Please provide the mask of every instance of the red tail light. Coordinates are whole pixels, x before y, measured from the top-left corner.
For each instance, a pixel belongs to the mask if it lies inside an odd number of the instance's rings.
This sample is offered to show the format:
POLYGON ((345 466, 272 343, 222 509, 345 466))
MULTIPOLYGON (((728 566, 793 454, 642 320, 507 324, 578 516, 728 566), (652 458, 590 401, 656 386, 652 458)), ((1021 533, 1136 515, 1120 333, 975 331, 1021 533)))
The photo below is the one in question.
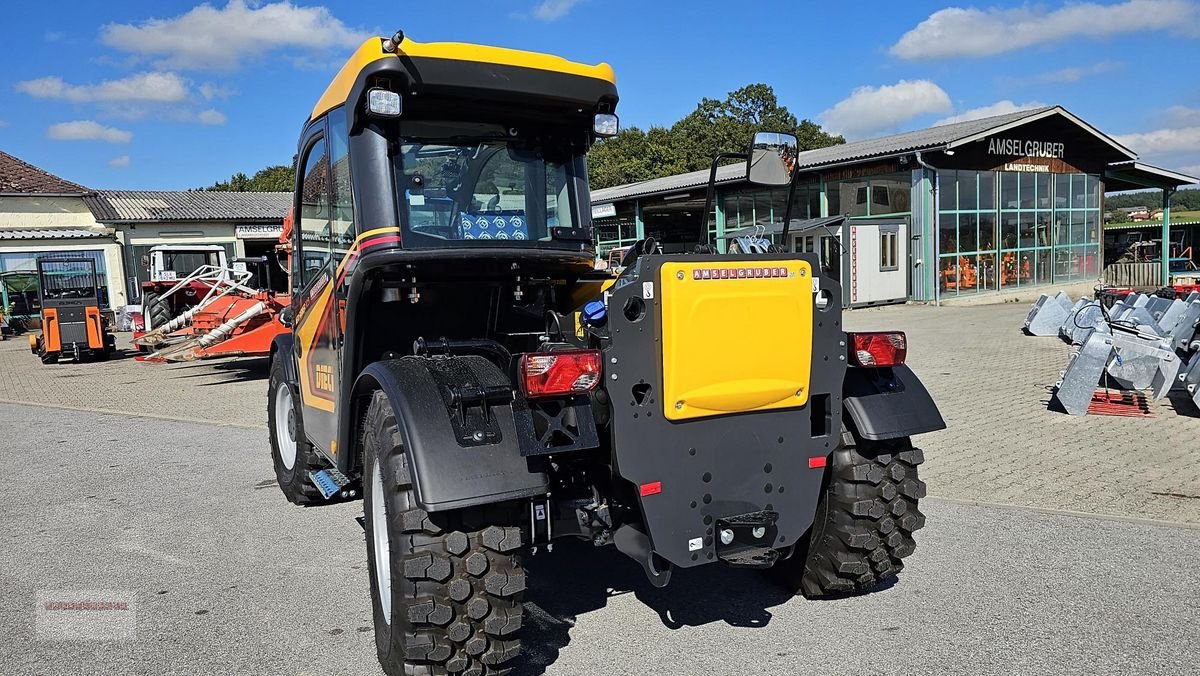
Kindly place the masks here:
POLYGON ((855 366, 872 368, 879 367, 889 367, 904 364, 907 351, 907 344, 906 335, 902 332, 872 332, 868 333, 849 333, 850 345, 849 357, 851 364, 855 366))
POLYGON ((601 379, 602 357, 601 352, 597 350, 574 350, 542 353, 527 353, 520 357, 520 373, 526 396, 532 398, 555 396, 584 393, 595 389, 601 379))

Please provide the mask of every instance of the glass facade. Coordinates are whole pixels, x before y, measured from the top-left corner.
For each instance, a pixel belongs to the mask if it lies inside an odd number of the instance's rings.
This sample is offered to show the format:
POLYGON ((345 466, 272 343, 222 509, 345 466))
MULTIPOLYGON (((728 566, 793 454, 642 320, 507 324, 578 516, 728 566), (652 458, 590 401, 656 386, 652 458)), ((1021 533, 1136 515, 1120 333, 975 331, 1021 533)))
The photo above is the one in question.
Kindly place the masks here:
MULTIPOLYGON (((912 293, 917 300, 934 300, 928 282, 934 282, 942 296, 992 292, 1097 278, 1100 272, 1101 181, 1097 175, 939 169, 936 175, 936 199, 932 198, 933 173, 918 170, 849 177, 844 173, 797 185, 792 207, 792 221, 841 214, 854 218, 908 218, 913 241, 930 241, 926 256, 936 254, 937 270, 913 269, 912 293)), ((690 194, 657 196, 616 203, 617 215, 596 220, 598 251, 602 261, 606 250, 634 243, 641 235, 661 237, 669 232, 678 240, 697 236, 704 195, 693 190, 690 194)), ((723 235, 746 226, 782 222, 787 189, 767 189, 743 184, 719 186, 707 230, 724 252, 723 235)), ((910 241, 893 235, 879 243, 886 253, 880 264, 882 271, 903 266, 910 241)), ((817 251, 823 246, 818 235, 793 237, 797 251, 817 251)))
POLYGON ((1100 182, 1097 176, 1078 174, 1053 174, 1042 172, 1006 172, 941 170, 938 177, 938 286, 944 296, 1017 288, 1094 277, 1098 274, 1099 200, 1100 182))

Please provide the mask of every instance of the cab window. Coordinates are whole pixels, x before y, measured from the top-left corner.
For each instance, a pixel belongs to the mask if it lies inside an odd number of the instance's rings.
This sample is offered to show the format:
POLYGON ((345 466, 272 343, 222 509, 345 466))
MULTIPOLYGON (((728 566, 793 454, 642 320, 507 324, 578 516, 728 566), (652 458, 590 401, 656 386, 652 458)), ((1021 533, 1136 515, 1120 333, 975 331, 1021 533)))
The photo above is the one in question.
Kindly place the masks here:
POLYGON ((300 268, 294 271, 302 286, 306 285, 328 266, 331 259, 330 241, 332 194, 326 141, 322 137, 309 147, 305 156, 300 188, 299 224, 299 255, 295 257, 300 268))

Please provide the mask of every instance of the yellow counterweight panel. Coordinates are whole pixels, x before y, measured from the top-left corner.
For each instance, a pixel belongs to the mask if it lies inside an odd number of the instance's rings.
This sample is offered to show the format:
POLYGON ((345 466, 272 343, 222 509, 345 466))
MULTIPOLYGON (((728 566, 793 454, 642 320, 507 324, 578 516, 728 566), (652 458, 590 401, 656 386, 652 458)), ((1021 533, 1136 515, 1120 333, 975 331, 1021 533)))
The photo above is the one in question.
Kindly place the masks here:
POLYGON ((724 414, 803 406, 808 401, 812 351, 813 295, 811 266, 803 260, 786 261, 699 263, 666 263, 661 266, 660 299, 662 311, 663 393, 664 417, 672 422, 724 414))

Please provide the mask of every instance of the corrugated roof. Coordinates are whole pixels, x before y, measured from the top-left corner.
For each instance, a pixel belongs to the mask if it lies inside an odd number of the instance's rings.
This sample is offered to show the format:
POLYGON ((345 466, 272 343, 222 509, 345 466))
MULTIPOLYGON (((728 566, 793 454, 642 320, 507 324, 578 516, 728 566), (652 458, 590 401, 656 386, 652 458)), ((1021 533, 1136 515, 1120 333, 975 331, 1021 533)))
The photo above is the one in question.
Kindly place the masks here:
POLYGON ((0 194, 32 195, 41 194, 72 195, 83 195, 93 193, 90 189, 59 177, 4 152, 0 150, 0 194))
POLYGON ((228 221, 282 221, 292 201, 292 193, 284 192, 173 191, 137 191, 107 190, 85 199, 98 222, 228 221))
POLYGON ((34 240, 57 239, 85 239, 111 237, 112 233, 102 229, 83 227, 76 228, 50 228, 28 229, 0 229, 0 240, 16 240, 29 239, 34 240))
MULTIPOLYGON (((690 187, 706 186, 710 175, 710 169, 659 178, 594 191, 591 195, 592 204, 608 202, 629 197, 675 191, 690 187)), ((717 168, 717 184, 745 179, 746 175, 745 161, 719 167, 717 168)))
MULTIPOLYGON (((833 165, 893 156, 920 150, 946 147, 1005 126, 1056 113, 1063 115, 1111 143, 1116 144, 1059 106, 1047 106, 995 116, 947 124, 921 130, 801 152, 798 156, 799 167, 804 170, 813 170, 833 165)), ((707 184, 709 171, 704 170, 644 181, 595 191, 592 195, 592 203, 602 203, 635 197, 675 191, 707 184)), ((718 184, 746 179, 745 163, 737 163, 718 168, 718 184)))

